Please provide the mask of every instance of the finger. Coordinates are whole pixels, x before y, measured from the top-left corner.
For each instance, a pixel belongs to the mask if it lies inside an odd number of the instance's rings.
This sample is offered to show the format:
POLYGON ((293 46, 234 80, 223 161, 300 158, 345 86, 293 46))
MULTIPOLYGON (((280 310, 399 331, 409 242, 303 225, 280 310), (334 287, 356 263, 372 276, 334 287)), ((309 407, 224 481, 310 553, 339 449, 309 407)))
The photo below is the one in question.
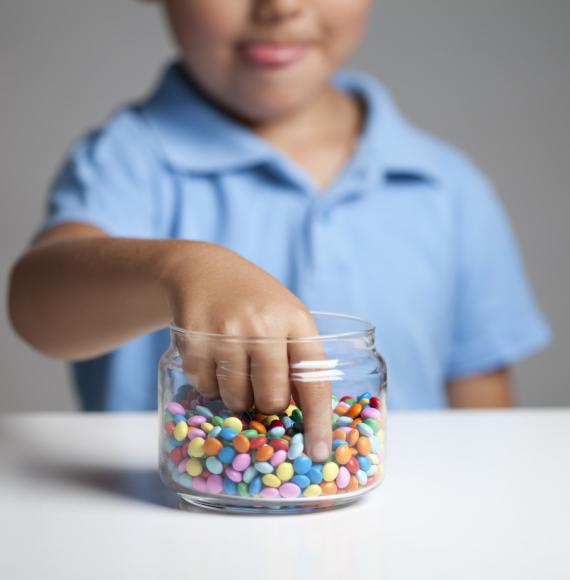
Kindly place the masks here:
POLYGON ((256 409, 265 414, 272 414, 280 412, 286 409, 290 402, 290 396, 289 373, 286 342, 275 342, 251 343, 249 349, 251 380, 256 409))
POLYGON ((212 340, 204 337, 187 336, 182 339, 183 349, 181 353, 183 361, 183 368, 190 382, 200 394, 207 398, 212 399, 219 398, 219 392, 218 383, 216 375, 216 360, 214 354, 214 346, 212 340))
POLYGON ((247 350, 242 343, 218 341, 215 351, 216 367, 216 376, 220 395, 226 407, 231 410, 237 412, 241 412, 245 411, 251 407, 253 403, 253 396, 249 374, 249 358, 247 350))
MULTIPOLYGON (((331 452, 332 434, 331 423, 332 419, 331 398, 332 392, 330 380, 332 370, 325 354, 321 341, 289 342, 289 354, 291 370, 291 382, 304 418, 305 448, 313 460, 322 462, 328 458, 331 452)), ((316 327, 309 330, 318 334, 316 327)))

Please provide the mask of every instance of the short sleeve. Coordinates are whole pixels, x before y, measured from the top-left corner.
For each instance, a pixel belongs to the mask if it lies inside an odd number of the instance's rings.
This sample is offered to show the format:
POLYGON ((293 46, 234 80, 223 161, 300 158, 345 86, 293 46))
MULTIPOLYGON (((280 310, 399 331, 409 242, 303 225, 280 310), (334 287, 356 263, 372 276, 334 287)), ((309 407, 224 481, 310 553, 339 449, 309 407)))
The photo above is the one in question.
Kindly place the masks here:
POLYGON ((157 162, 146 142, 144 132, 132 113, 124 111, 114 116, 107 125, 88 134, 75 144, 49 191, 47 214, 40 233, 54 226, 67 222, 83 222, 100 228, 110 235, 129 237, 156 237, 158 187, 156 183, 157 162))
POLYGON ((456 286, 451 348, 447 371, 448 380, 506 367, 544 348, 550 340, 550 330, 534 298, 512 228, 503 206, 489 181, 471 166, 465 173, 458 188, 456 203, 456 286))

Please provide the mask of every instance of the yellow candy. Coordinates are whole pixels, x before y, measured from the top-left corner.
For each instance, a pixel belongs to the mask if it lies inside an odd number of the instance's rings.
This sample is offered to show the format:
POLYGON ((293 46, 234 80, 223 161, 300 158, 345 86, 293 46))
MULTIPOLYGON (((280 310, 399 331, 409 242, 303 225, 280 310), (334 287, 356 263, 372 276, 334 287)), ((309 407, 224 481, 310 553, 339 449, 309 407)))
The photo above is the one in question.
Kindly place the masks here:
POLYGON ((198 459, 194 458, 190 458, 187 463, 186 470, 189 475, 195 477, 200 475, 203 471, 202 462, 198 459))
POLYGON ((242 423, 239 418, 235 417, 232 416, 225 419, 222 424, 222 427, 232 429, 238 433, 240 433, 241 432, 243 427, 242 423))
POLYGON ((288 462, 283 462, 277 467, 276 472, 277 477, 283 482, 290 480, 294 475, 294 469, 292 464, 288 462))
POLYGON ((379 464, 379 460, 378 456, 374 453, 372 453, 368 455, 368 458, 371 460, 372 464, 377 465, 379 464))
POLYGON ((315 497, 321 495, 322 491, 321 487, 319 485, 315 484, 311 484, 303 491, 303 495, 307 497, 315 497))
POLYGON ((322 471, 324 481, 329 482, 334 481, 337 477, 339 473, 339 466, 335 463, 331 461, 325 464, 322 471))
POLYGON ((267 426, 269 426, 272 421, 275 420, 280 420, 279 416, 277 415, 268 415, 263 421, 263 423, 267 426))
POLYGON ((188 424, 185 422, 181 421, 176 424, 176 426, 174 432, 174 436, 176 440, 180 441, 184 440, 187 436, 188 432, 188 424))
POLYGON ((201 424, 200 427, 204 432, 209 433, 214 427, 211 423, 205 422, 201 424))
POLYGON ((296 405, 290 404, 292 405, 289 405, 285 411, 284 411, 286 415, 290 417, 294 409, 295 410, 297 408, 296 405))
POLYGON ((281 480, 274 474, 267 474, 263 476, 262 481, 265 486, 275 488, 279 487, 281 484, 281 480))
POLYGON ((189 442, 188 450, 188 454, 192 457, 197 458, 202 458, 205 454, 204 447, 205 439, 201 437, 196 437, 189 442))

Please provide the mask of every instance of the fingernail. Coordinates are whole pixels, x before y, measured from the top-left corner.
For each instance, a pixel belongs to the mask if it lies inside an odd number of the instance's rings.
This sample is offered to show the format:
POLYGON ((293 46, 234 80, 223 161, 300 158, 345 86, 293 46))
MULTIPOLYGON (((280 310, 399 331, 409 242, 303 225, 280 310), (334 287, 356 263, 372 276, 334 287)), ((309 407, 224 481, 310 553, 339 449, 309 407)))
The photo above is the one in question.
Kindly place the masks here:
POLYGON ((323 461, 328 458, 329 454, 329 450, 327 444, 323 442, 315 444, 312 450, 312 454, 314 459, 318 461, 323 461))

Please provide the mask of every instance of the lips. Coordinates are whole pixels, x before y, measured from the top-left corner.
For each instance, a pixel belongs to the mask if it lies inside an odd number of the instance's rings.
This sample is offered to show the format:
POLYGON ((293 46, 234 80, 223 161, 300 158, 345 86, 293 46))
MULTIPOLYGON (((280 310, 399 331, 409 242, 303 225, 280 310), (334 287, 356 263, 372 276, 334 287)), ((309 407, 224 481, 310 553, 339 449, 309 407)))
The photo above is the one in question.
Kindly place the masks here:
POLYGON ((276 68, 289 66, 299 61, 305 56, 309 49, 309 45, 305 43, 285 43, 263 42, 248 42, 243 44, 238 48, 241 55, 248 63, 259 67, 276 68))

